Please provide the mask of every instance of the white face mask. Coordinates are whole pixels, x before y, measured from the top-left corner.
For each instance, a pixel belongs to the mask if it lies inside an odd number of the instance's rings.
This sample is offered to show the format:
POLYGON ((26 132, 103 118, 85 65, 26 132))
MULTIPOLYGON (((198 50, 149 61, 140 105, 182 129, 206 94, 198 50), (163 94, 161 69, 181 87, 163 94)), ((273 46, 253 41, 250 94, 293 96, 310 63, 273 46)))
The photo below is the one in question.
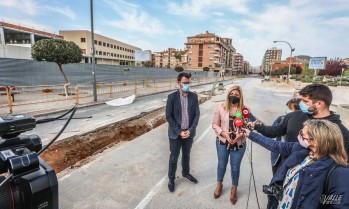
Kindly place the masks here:
POLYGON ((307 148, 311 145, 309 143, 306 139, 302 139, 304 138, 300 135, 297 136, 299 137, 297 137, 300 144, 302 146, 305 148, 307 148))

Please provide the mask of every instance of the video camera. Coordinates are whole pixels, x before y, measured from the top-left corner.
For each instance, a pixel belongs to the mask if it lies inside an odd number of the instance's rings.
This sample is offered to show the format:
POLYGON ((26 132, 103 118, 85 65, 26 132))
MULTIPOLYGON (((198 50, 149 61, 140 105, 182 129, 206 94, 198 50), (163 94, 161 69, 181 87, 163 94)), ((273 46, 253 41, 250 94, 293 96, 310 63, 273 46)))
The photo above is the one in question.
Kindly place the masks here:
POLYGON ((0 176, 0 208, 3 209, 58 209, 58 183, 55 171, 38 156, 42 150, 42 142, 39 136, 34 134, 30 135, 19 135, 24 132, 36 128, 36 120, 32 117, 28 115, 12 115, 10 116, 0 116, 0 176), (3 175, 6 171, 10 174, 7 178, 3 175))

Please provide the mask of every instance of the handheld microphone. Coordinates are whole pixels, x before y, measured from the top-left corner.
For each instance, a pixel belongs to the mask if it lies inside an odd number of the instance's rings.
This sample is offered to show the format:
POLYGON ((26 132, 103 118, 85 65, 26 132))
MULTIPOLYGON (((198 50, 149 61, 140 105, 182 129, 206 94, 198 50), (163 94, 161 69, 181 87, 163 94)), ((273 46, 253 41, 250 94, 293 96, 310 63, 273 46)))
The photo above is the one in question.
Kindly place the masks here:
POLYGON ((244 107, 243 109, 242 107, 242 114, 244 119, 247 120, 248 120, 250 116, 250 112, 248 108, 244 107))
POLYGON ((234 123, 237 128, 237 129, 241 130, 242 126, 243 128, 244 123, 241 118, 235 118, 234 121, 234 123))
POLYGON ((238 110, 236 111, 234 116, 237 118, 238 118, 242 119, 243 117, 242 113, 240 113, 242 112, 238 110))
MULTIPOLYGON (((243 109, 242 107, 242 112, 244 119, 246 123, 250 122, 250 110, 248 108, 244 107, 243 109)), ((248 124, 246 127, 250 130, 251 130, 251 128, 248 124)))

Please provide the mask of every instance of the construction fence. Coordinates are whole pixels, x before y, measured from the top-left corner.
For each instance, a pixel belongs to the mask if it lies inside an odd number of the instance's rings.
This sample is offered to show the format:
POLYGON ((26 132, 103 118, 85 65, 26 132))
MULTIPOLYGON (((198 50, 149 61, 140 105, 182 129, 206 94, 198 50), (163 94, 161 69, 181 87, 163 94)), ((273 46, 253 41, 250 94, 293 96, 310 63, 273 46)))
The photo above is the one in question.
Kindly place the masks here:
MULTIPOLYGON (((69 101, 73 102, 77 105, 90 102, 93 100, 93 84, 73 84, 65 86, 64 84, 59 84, 57 85, 20 86, 11 87, 9 86, 0 86, 0 108, 8 108, 9 113, 12 113, 12 107, 17 106, 42 103, 65 101, 69 101)), ((131 80, 112 82, 98 82, 96 86, 97 94, 101 100, 106 101, 110 100, 114 98, 119 98, 134 95, 139 96, 173 90, 178 88, 177 81, 176 79, 168 79, 148 80, 131 80)), ((217 77, 206 77, 204 78, 198 78, 192 79, 192 86, 195 86, 214 82, 217 77)), ((218 80, 222 80, 224 78, 218 78, 218 80)), ((226 77, 228 80, 230 77, 226 77)))

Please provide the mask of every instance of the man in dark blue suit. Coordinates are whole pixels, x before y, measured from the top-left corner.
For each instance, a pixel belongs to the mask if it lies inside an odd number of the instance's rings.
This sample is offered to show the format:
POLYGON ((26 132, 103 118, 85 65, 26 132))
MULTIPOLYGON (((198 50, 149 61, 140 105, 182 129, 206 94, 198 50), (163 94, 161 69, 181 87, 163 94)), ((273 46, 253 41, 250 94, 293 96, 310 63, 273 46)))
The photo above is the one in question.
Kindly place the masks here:
POLYGON ((181 148, 182 148, 182 175, 190 181, 196 184, 198 182, 190 173, 190 152, 196 132, 196 128, 199 120, 200 114, 198 100, 198 96, 194 93, 190 92, 191 75, 187 73, 180 73, 177 78, 179 90, 169 95, 167 100, 166 111, 166 118, 169 124, 168 130, 170 149, 169 167, 168 174, 169 180, 168 187, 171 192, 174 192, 175 185, 174 181, 177 167, 177 163, 181 148))

